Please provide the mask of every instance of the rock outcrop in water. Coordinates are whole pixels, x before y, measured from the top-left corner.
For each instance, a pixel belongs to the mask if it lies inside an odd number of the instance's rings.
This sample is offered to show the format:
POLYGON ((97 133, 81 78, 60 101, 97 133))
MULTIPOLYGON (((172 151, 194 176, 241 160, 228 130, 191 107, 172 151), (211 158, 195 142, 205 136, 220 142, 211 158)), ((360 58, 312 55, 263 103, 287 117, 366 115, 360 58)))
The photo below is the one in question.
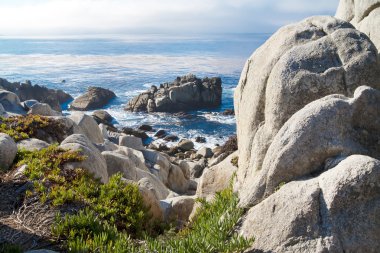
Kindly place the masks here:
POLYGON ((70 105, 70 110, 74 110, 83 111, 92 110, 101 108, 109 103, 110 100, 116 97, 116 96, 114 92, 100 87, 89 87, 86 93, 75 99, 70 105))
POLYGON ((174 82, 161 84, 159 88, 154 86, 149 90, 137 96, 129 101, 125 110, 136 112, 175 112, 192 110, 204 108, 210 108, 219 106, 221 104, 222 86, 222 82, 219 77, 207 78, 200 79, 194 75, 190 74, 182 77, 178 77, 174 82))
POLYGON ((71 95, 68 94, 61 90, 50 89, 42 86, 36 85, 32 85, 30 81, 26 81, 25 83, 17 83, 19 82, 11 83, 4 79, 0 78, 0 89, 4 89, 14 93, 18 96, 21 101, 24 101, 33 99, 46 104, 50 105, 52 109, 59 112, 62 110, 60 105, 69 101, 73 99, 71 95))

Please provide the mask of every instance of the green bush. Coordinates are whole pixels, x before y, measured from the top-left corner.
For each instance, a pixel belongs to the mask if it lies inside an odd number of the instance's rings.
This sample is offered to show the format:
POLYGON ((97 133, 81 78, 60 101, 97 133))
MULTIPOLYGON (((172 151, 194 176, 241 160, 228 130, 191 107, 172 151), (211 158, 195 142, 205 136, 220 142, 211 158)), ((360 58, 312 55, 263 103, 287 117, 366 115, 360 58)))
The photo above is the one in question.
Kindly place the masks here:
POLYGON ((253 240, 248 240, 241 237, 234 233, 233 229, 237 222, 243 214, 243 210, 237 206, 238 202, 238 197, 233 192, 232 185, 226 189, 217 193, 214 200, 210 203, 202 199, 198 200, 202 205, 197 211, 193 222, 187 228, 183 230, 176 236, 162 241, 156 240, 148 240, 148 252, 155 252, 159 253, 164 252, 192 253, 205 252, 242 252, 252 244, 253 240))
POLYGON ((165 252, 182 253, 242 252, 252 244, 253 240, 248 240, 241 237, 234 233, 233 229, 244 210, 237 207, 238 201, 237 197, 233 192, 231 187, 217 193, 214 201, 209 203, 204 200, 200 200, 201 206, 197 211, 194 221, 186 228, 173 236, 164 235, 158 238, 151 238, 147 236, 143 244, 138 244, 129 237, 128 233, 119 230, 114 226, 110 225, 107 221, 102 220, 93 212, 89 210, 82 211, 78 214, 72 215, 68 215, 62 219, 58 217, 55 233, 67 236, 67 248, 69 252, 97 252, 101 253, 112 252, 118 253, 131 252, 148 252, 163 253, 165 252))
POLYGON ((0 117, 0 132, 5 133, 11 136, 16 142, 25 139, 35 137, 40 132, 38 131, 44 130, 53 134, 54 135, 61 131, 62 131, 62 125, 54 120, 49 118, 38 115, 27 115, 25 116, 17 116, 6 118, 0 117))
POLYGON ((29 165, 24 174, 34 183, 34 190, 28 194, 35 196, 40 196, 41 200, 58 207, 66 204, 75 203, 83 210, 64 215, 58 213, 52 231, 57 241, 63 242, 67 251, 72 252, 95 252, 100 253, 113 252, 117 253, 132 252, 191 252, 241 252, 251 245, 253 240, 248 240, 238 236, 233 230, 244 211, 238 207, 238 197, 233 193, 232 184, 226 189, 216 194, 214 200, 209 203, 203 199, 199 199, 200 206, 192 222, 184 229, 173 235, 166 234, 157 238, 149 237, 153 226, 148 222, 150 218, 147 208, 143 204, 143 200, 137 185, 124 183, 121 173, 111 177, 108 183, 103 184, 83 169, 63 169, 66 162, 80 161, 84 159, 79 153, 65 150, 53 145, 40 151, 29 151, 21 150, 18 154, 18 165, 25 164, 29 165), (138 239, 144 239, 144 243, 139 243, 138 239))
POLYGON ((66 239, 67 243, 66 247, 69 252, 138 252, 134 246, 132 241, 126 232, 120 233, 115 226, 110 225, 108 222, 100 219, 93 210, 86 208, 85 210, 81 210, 78 214, 70 215, 66 215, 64 218, 57 214, 56 223, 53 229, 53 233, 58 237, 66 239))

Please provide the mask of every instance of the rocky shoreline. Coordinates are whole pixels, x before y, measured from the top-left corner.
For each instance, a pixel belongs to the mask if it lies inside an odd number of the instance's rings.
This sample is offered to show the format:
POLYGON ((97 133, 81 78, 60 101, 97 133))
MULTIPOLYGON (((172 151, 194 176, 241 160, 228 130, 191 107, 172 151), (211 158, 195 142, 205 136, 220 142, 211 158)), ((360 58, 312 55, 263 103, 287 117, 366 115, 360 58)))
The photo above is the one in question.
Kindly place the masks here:
MULTIPOLYGON (((14 162, 21 150, 44 150, 48 147, 58 148, 75 153, 51 155, 52 159, 63 158, 61 171, 67 178, 67 172, 73 172, 80 168, 91 173, 101 180, 103 188, 119 174, 126 185, 136 185, 143 202, 155 220, 166 223, 174 222, 177 229, 181 229, 179 240, 163 244, 159 241, 130 242, 139 247, 137 252, 171 252, 181 252, 193 246, 192 252, 207 252, 202 246, 220 251, 255 252, 377 252, 380 245, 380 83, 379 29, 380 15, 379 1, 368 2, 341 0, 336 17, 315 16, 281 28, 247 59, 234 95, 234 111, 225 112, 237 116, 237 135, 220 147, 195 150, 192 140, 182 139, 174 147, 167 147, 156 140, 177 141, 176 136, 144 124, 137 129, 117 129, 112 124, 112 116, 103 111, 95 111, 92 116, 79 112, 64 116, 47 104, 31 100, 21 102, 16 93, 6 90, 0 90, 1 131, 0 136, 0 165, 7 173, 2 178, 1 192, 19 199, 18 205, 11 205, 8 197, 7 211, 0 211, 0 221, 8 226, 0 227, 0 235, 6 234, 5 240, 26 239, 22 235, 27 230, 10 222, 25 203, 25 185, 31 185, 31 177, 26 177, 23 161, 14 162), (223 212, 202 213, 198 207, 211 207, 214 199, 223 212), (225 231, 223 241, 213 242, 210 236, 225 231), (218 219, 206 228, 195 222, 212 220, 214 215, 218 219), (195 229, 201 229, 197 237, 187 237, 195 229), (143 140, 153 137, 155 141, 147 144, 143 140)), ((131 100, 127 109, 133 111, 177 111, 171 108, 175 103, 179 110, 188 109, 190 97, 203 106, 217 105, 222 83, 217 79, 199 79, 191 74, 159 88, 155 87, 131 100), (190 92, 187 101, 178 100, 176 92, 190 92), (210 88, 205 94, 201 86, 210 88)), ((93 91, 89 91, 87 98, 95 101, 93 91)), ((43 238, 49 236, 35 232, 34 236, 43 238)), ((69 213, 63 207, 60 214, 69 213)), ((27 231, 39 231, 34 226, 27 231)), ((196 141, 205 142, 201 135, 196 141)), ((120 241, 118 236, 110 245, 120 241)), ((69 206, 76 212, 78 207, 69 206)))
POLYGON ((159 87, 153 86, 147 91, 140 94, 128 102, 128 106, 124 110, 136 112, 142 111, 151 113, 154 112, 179 112, 189 110, 193 110, 205 108, 214 108, 221 105, 222 85, 221 78, 217 77, 201 79, 192 74, 185 75, 187 76, 177 77, 172 83, 162 83, 159 87))

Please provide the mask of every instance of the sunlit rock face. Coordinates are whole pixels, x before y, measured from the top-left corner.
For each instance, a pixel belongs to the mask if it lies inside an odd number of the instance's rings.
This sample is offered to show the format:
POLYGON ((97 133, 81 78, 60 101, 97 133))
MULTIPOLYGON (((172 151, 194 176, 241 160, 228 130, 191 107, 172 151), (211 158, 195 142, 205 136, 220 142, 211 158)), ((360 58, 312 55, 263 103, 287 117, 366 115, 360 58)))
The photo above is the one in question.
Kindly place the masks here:
POLYGON ((343 20, 350 22, 360 31, 368 35, 373 42, 379 50, 380 48, 380 0, 341 0, 338 9, 336 13, 336 17, 343 20))
POLYGON ((234 94, 237 125, 239 164, 235 186, 240 198, 240 205, 248 209, 237 229, 242 236, 256 239, 249 252, 375 252, 380 246, 380 218, 378 214, 380 209, 380 106, 379 58, 376 47, 365 33, 359 32, 351 23, 332 17, 312 17, 297 23, 283 27, 250 57, 246 64, 234 94))
POLYGON ((258 174, 264 169, 263 164, 266 157, 271 155, 268 150, 275 137, 290 117, 309 103, 330 94, 340 94, 348 96, 352 96, 356 88, 362 85, 378 87, 379 65, 377 52, 376 48, 366 35, 356 30, 350 23, 331 17, 312 17, 297 23, 283 27, 277 32, 249 58, 243 70, 239 84, 235 91, 234 100, 236 112, 239 155, 239 167, 236 187, 239 191, 242 205, 247 206, 257 203, 261 198, 255 197, 258 193, 262 194, 263 189, 257 189, 258 174))

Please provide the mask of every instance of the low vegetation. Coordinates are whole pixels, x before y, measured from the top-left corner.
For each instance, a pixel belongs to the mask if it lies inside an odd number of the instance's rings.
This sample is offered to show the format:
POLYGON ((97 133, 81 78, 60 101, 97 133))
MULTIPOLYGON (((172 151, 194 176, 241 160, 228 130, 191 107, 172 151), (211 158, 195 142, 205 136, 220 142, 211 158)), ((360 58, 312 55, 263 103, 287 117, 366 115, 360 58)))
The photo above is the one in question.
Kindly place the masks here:
POLYGON ((137 185, 124 183, 121 174, 117 174, 111 177, 108 183, 104 184, 82 169, 64 165, 85 159, 78 152, 68 151, 53 145, 48 148, 38 151, 32 151, 20 150, 17 157, 17 166, 26 164, 25 176, 33 183, 33 189, 27 192, 27 197, 38 197, 42 202, 47 203, 58 210, 55 220, 52 225, 52 238, 68 252, 113 252, 117 253, 130 252, 225 252, 242 252, 253 242, 238 236, 233 230, 240 217, 242 216, 243 210, 237 207, 238 197, 232 192, 232 186, 216 194, 214 201, 209 203, 202 199, 198 199, 199 207, 193 221, 177 233, 163 232, 162 227, 153 222, 147 208, 143 205, 143 200, 137 185), (157 237, 156 231, 162 232, 157 237))
POLYGON ((61 132, 63 127, 56 121, 50 118, 45 117, 38 115, 28 115, 24 116, 17 116, 6 118, 0 117, 0 132, 5 133, 11 136, 16 142, 24 139, 36 137, 43 139, 44 136, 49 135, 56 136, 61 132))
POLYGON ((238 167, 238 163, 239 157, 238 156, 234 156, 231 160, 231 164, 236 167, 238 167))

